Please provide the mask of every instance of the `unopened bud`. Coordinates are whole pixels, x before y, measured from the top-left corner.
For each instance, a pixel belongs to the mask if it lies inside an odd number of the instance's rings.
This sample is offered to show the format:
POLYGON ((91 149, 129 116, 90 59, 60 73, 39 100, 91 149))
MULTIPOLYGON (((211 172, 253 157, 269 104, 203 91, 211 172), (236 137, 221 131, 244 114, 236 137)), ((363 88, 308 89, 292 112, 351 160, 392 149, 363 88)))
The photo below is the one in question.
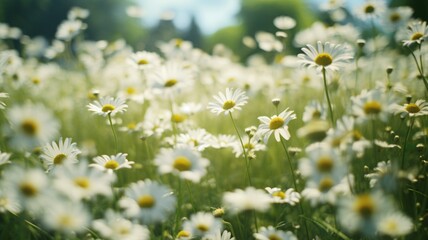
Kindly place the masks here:
POLYGON ((225 212, 223 208, 218 208, 216 209, 212 212, 214 216, 214 217, 221 218, 225 213, 225 212))
POLYGON ((389 66, 389 68, 388 66, 386 70, 387 74, 391 74, 393 71, 393 67, 389 66))
POLYGON ((280 103, 280 99, 278 98, 274 98, 273 100, 272 98, 272 103, 274 106, 278 106, 280 103))
POLYGON ((363 48, 365 45, 366 41, 363 39, 358 39, 357 41, 357 45, 361 48, 363 48))

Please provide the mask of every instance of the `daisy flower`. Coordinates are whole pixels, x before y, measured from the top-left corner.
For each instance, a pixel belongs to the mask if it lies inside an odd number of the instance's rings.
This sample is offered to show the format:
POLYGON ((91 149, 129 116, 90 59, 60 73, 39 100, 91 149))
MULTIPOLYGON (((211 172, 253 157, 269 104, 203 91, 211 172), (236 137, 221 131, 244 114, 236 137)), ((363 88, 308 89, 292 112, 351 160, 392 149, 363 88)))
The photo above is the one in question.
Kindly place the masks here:
POLYGON ((10 163, 11 163, 9 159, 10 159, 11 154, 9 153, 1 152, 0 150, 0 166, 3 165, 10 163))
POLYGON ((59 127, 59 122, 54 118, 53 113, 42 105, 39 104, 35 105, 29 103, 23 106, 14 106, 7 109, 6 116, 10 124, 7 129, 7 135, 10 131, 10 144, 12 148, 23 150, 31 150, 51 140, 58 133, 59 127))
POLYGON ((171 61, 151 70, 147 76, 149 80, 153 83, 153 87, 156 89, 171 91, 170 90, 182 88, 191 82, 193 78, 193 74, 191 70, 185 67, 182 62, 171 61))
POLYGON ((407 116, 411 117, 415 117, 424 116, 428 115, 428 102, 422 99, 418 99, 415 103, 407 103, 403 105, 405 106, 394 104, 393 109, 394 107, 395 113, 395 114, 399 114, 403 118, 407 116))
POLYGON ((408 217, 401 213, 397 212, 391 212, 393 213, 388 213, 381 217, 378 222, 377 224, 377 228, 381 234, 387 235, 393 237, 398 237, 403 236, 412 232, 413 226, 413 224, 409 217, 408 217))
POLYGON ((415 43, 420 45, 428 36, 428 30, 427 23, 424 21, 412 21, 408 26, 406 33, 401 33, 407 38, 404 40, 402 40, 403 44, 403 46, 408 47, 409 47, 415 43))
POLYGON ((41 157, 48 172, 50 170, 55 166, 67 163, 78 163, 77 156, 81 151, 76 147, 76 143, 72 143, 71 138, 67 138, 63 141, 60 137, 58 144, 55 142, 50 143, 52 144, 47 144, 42 148, 42 152, 41 157))
POLYGON ((408 22, 408 21, 411 17, 413 13, 413 9, 409 7, 405 6, 400 6, 402 7, 390 8, 388 9, 384 15, 383 13, 383 18, 381 19, 387 29, 391 29, 391 30, 395 31, 401 27, 408 22))
POLYGON ((197 183, 206 173, 206 167, 210 164, 209 160, 202 157, 200 153, 191 149, 187 147, 182 147, 184 148, 170 149, 164 148, 160 150, 160 153, 156 157, 154 161, 157 166, 159 171, 161 174, 170 173, 177 175, 181 178, 197 183))
POLYGON ((258 233, 254 233, 253 235, 255 239, 260 240, 273 240, 271 239, 280 240, 296 240, 298 239, 292 232, 288 231, 284 231, 275 229, 273 226, 269 226, 267 227, 261 227, 258 233))
POLYGON ((375 192, 373 193, 365 193, 345 198, 339 203, 338 214, 338 220, 344 229, 352 233, 360 232, 367 236, 374 236, 377 231, 377 224, 382 215, 386 213, 394 211, 392 203, 389 198, 386 198, 383 193, 379 192, 375 192))
POLYGON ((377 118, 383 121, 387 121, 389 116, 393 109, 394 99, 389 95, 377 89, 371 90, 369 91, 364 89, 359 95, 355 96, 351 96, 352 105, 350 109, 352 113, 356 118, 357 122, 363 122, 370 119, 377 118))
POLYGON ((379 17, 384 13, 387 8, 386 4, 384 0, 367 0, 365 3, 356 8, 355 9, 355 15, 356 15, 363 20, 367 20, 374 19, 379 17))
POLYGON ((136 162, 134 162, 127 159, 126 160, 127 154, 125 153, 117 153, 119 154, 107 156, 109 155, 96 156, 93 160, 95 163, 88 165, 91 167, 97 168, 97 169, 111 173, 116 170, 123 168, 132 168, 132 166, 130 166, 136 162))
POLYGON ((114 116, 115 114, 124 112, 127 110, 128 106, 125 102, 127 101, 126 100, 120 97, 115 98, 111 97, 103 97, 98 100, 94 101, 94 102, 87 105, 89 111, 93 112, 95 114, 100 115, 105 117, 108 115, 114 116))
POLYGON ((100 233, 102 237, 112 240, 120 239, 125 240, 146 240, 150 239, 150 233, 147 227, 141 225, 133 222, 123 217, 121 214, 117 213, 108 208, 103 219, 97 219, 92 222, 93 228, 100 233))
MULTIPOLYGON (((1 92, 0 93, 0 99, 3 98, 7 98, 9 97, 7 93, 1 92)), ((0 101, 0 109, 5 109, 6 104, 4 102, 0 101)))
POLYGON ((85 28, 85 26, 83 22, 79 20, 64 20, 58 27, 55 37, 60 40, 70 41, 68 40, 70 40, 78 34, 81 30, 85 28))
POLYGON ((239 89, 234 90, 230 88, 227 88, 225 94, 221 92, 219 92, 217 96, 213 96, 216 101, 217 102, 210 102, 208 105, 208 109, 210 109, 212 113, 214 113, 218 115, 222 113, 226 115, 236 110, 241 110, 241 107, 245 105, 247 102, 248 98, 245 94, 245 92, 239 89))
POLYGON ((264 212, 268 210, 272 201, 270 195, 265 192, 265 191, 251 187, 247 187, 245 190, 237 189, 232 192, 228 192, 224 193, 223 198, 223 206, 228 209, 229 209, 232 214, 236 214, 245 211, 249 210, 253 210, 261 212, 264 212))
POLYGON ((200 152, 211 146, 210 144, 211 144, 213 136, 204 129, 194 129, 196 130, 191 130, 186 133, 179 134, 176 139, 176 146, 179 147, 187 147, 195 150, 200 152))
POLYGON ((168 187, 153 181, 146 179, 147 180, 135 182, 125 189, 124 197, 119 200, 119 206, 124 209, 124 214, 129 217, 134 218, 138 218, 145 224, 150 224, 164 221, 175 210, 176 198, 168 187))
POLYGON ((189 220, 188 220, 183 223, 183 230, 189 232, 191 236, 196 237, 210 237, 211 235, 215 235, 217 232, 221 230, 222 226, 221 220, 217 218, 216 218, 210 213, 198 212, 192 215, 191 215, 189 220))
POLYGON ((269 193, 272 198, 272 202, 275 203, 287 203, 293 206, 299 203, 301 197, 299 193, 297 192, 292 188, 287 189, 284 193, 280 188, 274 188, 266 187, 265 190, 269 193))
POLYGON ((318 183, 313 181, 307 183, 304 190, 302 190, 301 194, 304 199, 309 201, 312 207, 314 207, 319 204, 328 203, 335 206, 340 196, 345 196, 350 195, 351 191, 350 189, 350 185, 352 186, 354 181, 353 175, 349 176, 345 177, 338 183, 332 186, 331 185, 332 181, 327 177, 323 179, 318 183))
POLYGON ((116 179, 115 175, 104 173, 92 168, 89 168, 87 162, 83 161, 79 163, 71 165, 70 164, 57 167, 53 170, 54 179, 53 181, 53 185, 58 191, 62 193, 70 199, 74 201, 79 201, 82 199, 89 199, 97 195, 110 196, 112 195, 112 185, 116 179))
POLYGON ((292 120, 296 119, 296 116, 293 111, 288 111, 288 108, 278 114, 271 117, 263 116, 257 118, 262 122, 259 126, 256 135, 263 138, 266 145, 270 136, 273 133, 276 141, 279 142, 281 137, 285 139, 285 140, 289 140, 291 136, 288 130, 288 123, 292 120))
POLYGON ((10 212, 16 215, 17 214, 21 211, 21 206, 18 202, 18 199, 16 195, 12 192, 5 189, 3 185, 0 184, 0 213, 10 212))
POLYGON ((231 234, 231 233, 226 230, 225 229, 222 233, 219 229, 215 234, 208 237, 205 237, 201 239, 204 240, 235 240, 234 236, 233 238, 231 234))
POLYGON ((91 219, 89 211, 84 207, 82 203, 78 202, 69 202, 59 201, 55 199, 47 202, 47 207, 43 210, 42 219, 47 228, 53 230, 62 232, 66 234, 73 234, 86 231, 89 226, 91 219))
POLYGON ((312 100, 307 106, 306 104, 304 111, 302 119, 304 122, 308 122, 312 120, 320 120, 318 119, 326 120, 327 118, 327 107, 318 102, 319 101, 312 100))
MULTIPOLYGON (((249 136, 243 136, 242 140, 243 142, 244 148, 248 155, 251 156, 255 156, 255 153, 259 151, 263 151, 266 149, 266 145, 264 144, 258 139, 254 137, 250 138, 249 136)), ((240 141, 239 141, 235 139, 233 143, 232 144, 232 149, 235 154, 236 158, 240 157, 243 153, 243 149, 241 144, 240 141)))
POLYGON ((337 45, 327 42, 323 43, 319 40, 317 43, 317 48, 313 47, 312 45, 308 44, 306 48, 302 48, 303 54, 298 54, 298 58, 300 58, 300 63, 304 66, 311 68, 316 68, 318 72, 324 69, 333 71, 337 71, 353 58, 353 54, 348 50, 348 48, 341 45, 337 45))
POLYGON ((288 16, 279 16, 275 18, 273 22, 276 28, 283 30, 288 30, 294 28, 296 25, 296 20, 288 16))
POLYGON ((140 51, 135 53, 134 53, 130 56, 129 61, 132 65, 139 69, 146 69, 161 65, 161 59, 159 55, 155 53, 144 51, 140 51))

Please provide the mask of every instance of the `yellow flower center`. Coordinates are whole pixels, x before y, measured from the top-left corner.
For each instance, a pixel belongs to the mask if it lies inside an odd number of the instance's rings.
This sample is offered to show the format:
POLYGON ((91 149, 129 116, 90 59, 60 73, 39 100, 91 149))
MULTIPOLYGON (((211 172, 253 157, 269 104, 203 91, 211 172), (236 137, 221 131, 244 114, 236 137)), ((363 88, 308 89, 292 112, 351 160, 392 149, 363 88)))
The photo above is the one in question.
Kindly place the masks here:
POLYGON ((318 171, 323 172, 321 173, 326 173, 331 172, 332 168, 333 170, 334 163, 332 158, 328 156, 323 156, 319 158, 317 162, 317 167, 318 171))
POLYGON ((108 160, 104 165, 104 166, 106 169, 110 169, 114 170, 115 169, 119 166, 118 162, 112 159, 108 160))
POLYGON ((317 55, 314 61, 318 65, 325 67, 329 65, 333 62, 333 59, 331 55, 327 53, 321 53, 317 55))
POLYGON ((182 230, 177 234, 177 238, 186 237, 190 237, 190 232, 183 230, 182 230))
POLYGON ((118 231, 121 236, 126 236, 130 234, 130 229, 128 227, 124 226, 123 226, 119 228, 118 231))
POLYGON ((142 208, 150 208, 154 206, 155 204, 155 199, 150 195, 142 195, 144 196, 140 196, 137 201, 138 205, 142 208))
POLYGON ((231 100, 228 100, 224 102, 223 107, 224 110, 228 110, 232 108, 236 105, 235 101, 231 100))
POLYGON ((312 113, 312 117, 315 119, 319 119, 321 116, 321 112, 317 110, 316 110, 312 113))
POLYGON ((173 167, 177 170, 181 172, 182 171, 186 171, 191 169, 192 164, 190 160, 186 157, 182 156, 179 156, 174 160, 173 167))
POLYGON ((330 177, 326 177, 324 178, 319 182, 319 186, 318 187, 320 191, 325 192, 329 190, 333 187, 334 183, 332 179, 330 177))
POLYGON ((146 59, 141 59, 136 63, 139 65, 145 65, 149 64, 149 61, 146 59))
POLYGON ((366 4, 364 11, 366 12, 364 13, 370 14, 375 12, 375 7, 373 5, 369 4, 367 6, 366 4))
POLYGON ((184 116, 186 115, 180 114, 172 114, 171 119, 172 122, 176 123, 180 123, 184 121, 186 117, 184 116))
POLYGON ((245 143, 244 146, 245 149, 250 150, 254 149, 254 145, 250 143, 245 143))
POLYGON ((136 89, 133 87, 128 87, 126 88, 126 92, 128 95, 132 95, 136 93, 136 89))
POLYGON ((164 85, 166 87, 171 87, 177 84, 178 81, 175 79, 170 79, 166 81, 164 85))
POLYGON ((366 114, 377 114, 381 112, 382 108, 381 104, 377 101, 369 101, 364 104, 363 109, 366 114))
POLYGON ((371 196, 367 194, 363 194, 363 195, 358 196, 354 204, 353 209, 360 215, 365 218, 372 216, 376 209, 375 203, 374 202, 371 196))
POLYGON ((34 76, 31 80, 33 84, 37 85, 40 84, 41 80, 39 78, 35 77, 34 76))
POLYGON ((401 19, 401 18, 400 14, 396 13, 392 13, 390 16, 390 21, 394 23, 400 21, 401 19))
POLYGON ((33 197, 38 194, 38 189, 30 182, 23 182, 20 186, 20 190, 22 194, 28 197, 33 197))
POLYGON ((421 109, 416 104, 412 103, 410 104, 408 104, 405 108, 406 111, 410 113, 418 113, 421 109))
POLYGON ((114 110, 115 110, 115 106, 111 104, 106 104, 102 106, 102 112, 110 112, 114 110))
POLYGON ((270 120, 269 127, 271 130, 275 130, 283 126, 285 121, 284 120, 283 118, 277 116, 275 117, 274 117, 270 120))
POLYGON ((181 47, 182 43, 183 45, 183 40, 181 39, 175 39, 175 46, 177 47, 181 47))
POLYGON ((67 156, 65 154, 61 153, 57 155, 56 155, 53 160, 53 163, 56 164, 62 164, 64 160, 64 158, 65 160, 67 156))
POLYGON ((275 234, 270 234, 268 237, 269 240, 281 240, 282 238, 275 234))
POLYGON ((198 224, 196 227, 197 229, 203 232, 205 232, 209 230, 209 226, 208 226, 205 224, 198 224))
POLYGON ((411 40, 417 40, 423 37, 423 34, 419 32, 414 33, 411 37, 411 40))
POLYGON ((136 124, 133 122, 129 123, 128 122, 127 127, 128 129, 133 130, 136 128, 136 124))
POLYGON ((71 216, 67 215, 63 215, 59 217, 58 221, 60 226, 65 227, 69 227, 73 225, 73 218, 71 216))
POLYGON ((399 226, 396 221, 389 219, 387 221, 386 219, 385 225, 384 225, 389 232, 397 232, 397 230, 399 226))
POLYGON ((39 128, 38 124, 35 120, 31 119, 25 119, 21 124, 21 128, 25 134, 32 136, 36 135, 39 130, 39 128))
POLYGON ((351 134, 352 134, 352 137, 354 141, 358 141, 362 139, 363 137, 363 135, 357 130, 353 130, 351 134))
POLYGON ((90 185, 90 182, 88 178, 83 176, 79 177, 76 177, 74 180, 75 185, 76 185, 81 188, 86 189, 88 189, 90 185))
POLYGON ((282 191, 276 191, 278 192, 274 192, 272 195, 272 196, 282 198, 280 199, 285 199, 286 198, 286 194, 282 191))

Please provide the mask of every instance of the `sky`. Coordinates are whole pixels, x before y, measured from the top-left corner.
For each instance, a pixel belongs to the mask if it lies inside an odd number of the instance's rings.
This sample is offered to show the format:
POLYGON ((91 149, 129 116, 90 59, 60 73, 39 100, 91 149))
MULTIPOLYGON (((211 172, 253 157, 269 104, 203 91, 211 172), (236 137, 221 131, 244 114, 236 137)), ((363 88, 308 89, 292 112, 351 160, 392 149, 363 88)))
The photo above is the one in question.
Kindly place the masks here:
MULTIPOLYGON (((240 0, 138 0, 142 11, 142 18, 144 23, 149 26, 155 26, 161 17, 162 16, 173 17, 174 24, 180 29, 185 30, 189 25, 192 15, 194 16, 203 34, 210 34, 224 27, 237 23, 237 19, 236 16, 240 8, 240 0)), ((317 4, 327 0, 304 0, 311 4, 317 4)), ((353 5, 360 4, 363 0, 348 0, 347 2, 353 5)))

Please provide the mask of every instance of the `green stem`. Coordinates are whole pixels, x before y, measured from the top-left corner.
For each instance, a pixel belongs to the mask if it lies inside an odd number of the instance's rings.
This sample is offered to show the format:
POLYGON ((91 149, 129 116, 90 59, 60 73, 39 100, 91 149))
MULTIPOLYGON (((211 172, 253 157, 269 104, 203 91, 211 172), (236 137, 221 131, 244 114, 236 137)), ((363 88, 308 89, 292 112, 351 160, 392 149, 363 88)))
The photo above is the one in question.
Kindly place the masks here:
MULTIPOLYGON (((296 177, 294 171, 294 169, 292 165, 291 158, 286 147, 283 139, 281 137, 281 144, 286 154, 290 169, 291 173, 292 173, 293 183, 295 191, 299 192, 299 190, 297 187, 296 177)), ((303 218, 303 223, 305 227, 306 235, 306 239, 310 239, 309 234, 308 227, 306 222, 303 218)), ((305 218, 305 215, 302 203, 299 202, 299 207, 302 217, 305 218)))
POLYGON ((251 187, 252 184, 251 178, 250 176, 250 172, 249 161, 247 153, 245 147, 243 143, 242 138, 239 132, 234 119, 231 112, 229 110, 229 115, 231 119, 235 130, 238 136, 243 152, 245 158, 246 166, 246 170, 247 174, 248 182, 251 187))
POLYGON ((108 113, 107 117, 108 116, 109 123, 114 136, 115 144, 115 151, 117 154, 118 150, 118 141, 116 132, 113 125, 111 117, 111 113, 108 113))
POLYGON ((406 150, 408 141, 412 127, 413 127, 415 120, 415 118, 413 117, 411 117, 410 122, 410 126, 408 128, 406 135, 405 141, 403 147, 402 157, 401 162, 401 169, 404 169, 405 155, 406 150))
MULTIPOLYGON (((425 87, 428 92, 428 83, 424 75, 422 66, 420 68, 417 58, 411 49, 409 47, 409 49, 414 60, 416 64, 418 71, 421 76, 425 86, 425 87)), ((421 64, 422 65, 422 61, 421 64)))
POLYGON ((182 181, 180 178, 178 181, 178 193, 177 200, 178 198, 177 205, 177 209, 175 218, 174 229, 174 234, 177 234, 178 232, 179 220, 181 216, 182 198, 182 194, 181 189, 182 181))
POLYGON ((326 76, 326 71, 324 67, 323 66, 322 70, 324 86, 324 88, 327 100, 329 108, 330 118, 332 126, 333 127, 335 127, 335 123, 334 120, 332 107, 328 91, 326 76))
POLYGON ((236 238, 237 237, 234 231, 233 227, 231 223, 223 220, 223 222, 222 220, 223 224, 229 228, 232 234, 232 236, 236 238))

